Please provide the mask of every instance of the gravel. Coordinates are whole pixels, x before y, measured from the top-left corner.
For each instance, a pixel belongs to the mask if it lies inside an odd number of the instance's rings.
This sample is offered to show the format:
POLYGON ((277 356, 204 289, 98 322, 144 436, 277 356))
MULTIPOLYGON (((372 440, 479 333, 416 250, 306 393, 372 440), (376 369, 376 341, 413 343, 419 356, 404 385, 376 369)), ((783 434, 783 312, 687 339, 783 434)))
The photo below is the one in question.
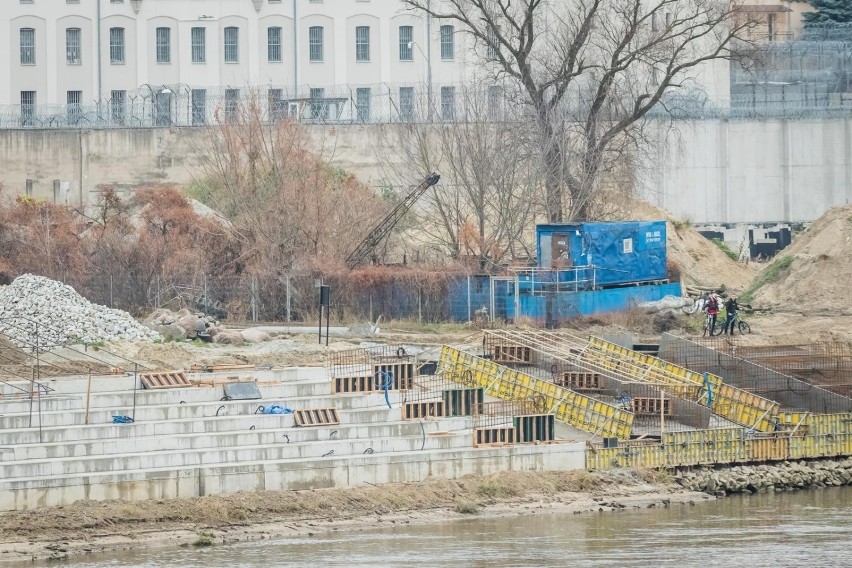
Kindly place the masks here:
POLYGON ((140 324, 128 313, 92 303, 77 293, 72 287, 44 277, 27 274, 17 278, 8 286, 0 290, 0 332, 6 335, 18 346, 29 348, 36 347, 36 337, 41 350, 68 344, 92 344, 104 341, 118 340, 137 341, 152 341, 161 338, 158 333, 140 324))

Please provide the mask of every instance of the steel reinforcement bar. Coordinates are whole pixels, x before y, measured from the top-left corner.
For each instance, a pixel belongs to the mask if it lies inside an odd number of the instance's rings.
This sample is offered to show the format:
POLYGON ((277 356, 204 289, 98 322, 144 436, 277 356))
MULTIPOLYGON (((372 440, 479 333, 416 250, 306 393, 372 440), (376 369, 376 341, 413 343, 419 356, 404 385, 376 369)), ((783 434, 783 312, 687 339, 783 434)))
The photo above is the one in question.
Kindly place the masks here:
POLYGON ((629 439, 634 419, 633 413, 554 384, 445 345, 442 346, 439 372, 451 380, 469 386, 484 387, 486 394, 505 400, 533 401, 540 412, 554 414, 556 418, 586 432, 608 438, 629 439))
POLYGON ((627 361, 635 364, 620 367, 622 373, 637 373, 637 380, 647 380, 651 377, 662 382, 662 377, 666 377, 670 381, 677 381, 683 384, 710 385, 709 392, 705 391, 703 403, 708 403, 714 413, 735 423, 759 432, 776 432, 780 405, 776 402, 724 383, 722 378, 709 373, 700 374, 649 355, 643 354, 593 336, 589 341, 587 353, 599 355, 601 365, 618 366, 620 361, 627 361))

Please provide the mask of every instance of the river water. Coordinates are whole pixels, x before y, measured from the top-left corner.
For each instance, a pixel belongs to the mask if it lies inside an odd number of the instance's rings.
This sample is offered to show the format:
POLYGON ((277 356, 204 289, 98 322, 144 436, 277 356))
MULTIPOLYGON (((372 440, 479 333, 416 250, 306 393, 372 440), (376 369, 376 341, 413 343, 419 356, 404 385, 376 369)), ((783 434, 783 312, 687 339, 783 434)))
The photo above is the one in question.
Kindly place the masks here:
MULTIPOLYGON (((327 534, 198 549, 143 550, 87 557, 83 560, 60 563, 63 567, 84 568, 128 567, 139 568, 203 568, 225 566, 232 568, 260 568, 301 566, 357 566, 490 567, 547 566, 643 568, 663 566, 682 567, 827 567, 852 566, 852 488, 835 488, 741 496, 684 506, 578 514, 540 514, 518 517, 472 518, 438 524, 391 526, 376 530, 327 534)), ((27 566, 57 566, 54 562, 27 566)))

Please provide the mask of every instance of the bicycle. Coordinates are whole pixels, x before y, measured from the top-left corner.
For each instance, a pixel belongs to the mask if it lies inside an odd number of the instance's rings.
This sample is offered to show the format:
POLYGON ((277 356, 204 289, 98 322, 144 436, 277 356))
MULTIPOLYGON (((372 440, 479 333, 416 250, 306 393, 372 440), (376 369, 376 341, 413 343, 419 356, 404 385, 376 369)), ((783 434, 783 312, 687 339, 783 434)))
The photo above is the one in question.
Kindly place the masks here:
MULTIPOLYGON (((733 319, 731 323, 732 329, 735 325, 742 335, 750 334, 751 330, 749 324, 740 318, 739 312, 736 312, 733 319)), ((723 331, 726 331, 725 323, 723 323, 723 331)), ((726 321, 727 315, 724 321, 726 321)))
POLYGON ((712 316, 709 314, 705 314, 705 320, 703 330, 703 337, 707 337, 709 332, 710 337, 721 335, 724 329, 724 324, 722 320, 721 322, 717 313, 715 324, 711 330, 710 328, 710 324, 712 316))

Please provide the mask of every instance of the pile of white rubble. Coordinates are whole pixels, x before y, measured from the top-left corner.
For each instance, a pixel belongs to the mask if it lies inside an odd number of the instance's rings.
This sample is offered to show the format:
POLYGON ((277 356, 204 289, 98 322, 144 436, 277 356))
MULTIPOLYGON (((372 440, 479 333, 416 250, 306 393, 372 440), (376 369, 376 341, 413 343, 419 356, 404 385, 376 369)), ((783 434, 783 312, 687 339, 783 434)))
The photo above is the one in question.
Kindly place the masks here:
POLYGON ((36 346, 36 336, 42 349, 69 344, 92 344, 110 340, 150 341, 162 338, 158 333, 140 324, 128 313, 89 302, 71 287, 60 282, 43 277, 26 274, 15 279, 10 285, 0 289, 0 331, 21 347, 30 348, 36 346))

